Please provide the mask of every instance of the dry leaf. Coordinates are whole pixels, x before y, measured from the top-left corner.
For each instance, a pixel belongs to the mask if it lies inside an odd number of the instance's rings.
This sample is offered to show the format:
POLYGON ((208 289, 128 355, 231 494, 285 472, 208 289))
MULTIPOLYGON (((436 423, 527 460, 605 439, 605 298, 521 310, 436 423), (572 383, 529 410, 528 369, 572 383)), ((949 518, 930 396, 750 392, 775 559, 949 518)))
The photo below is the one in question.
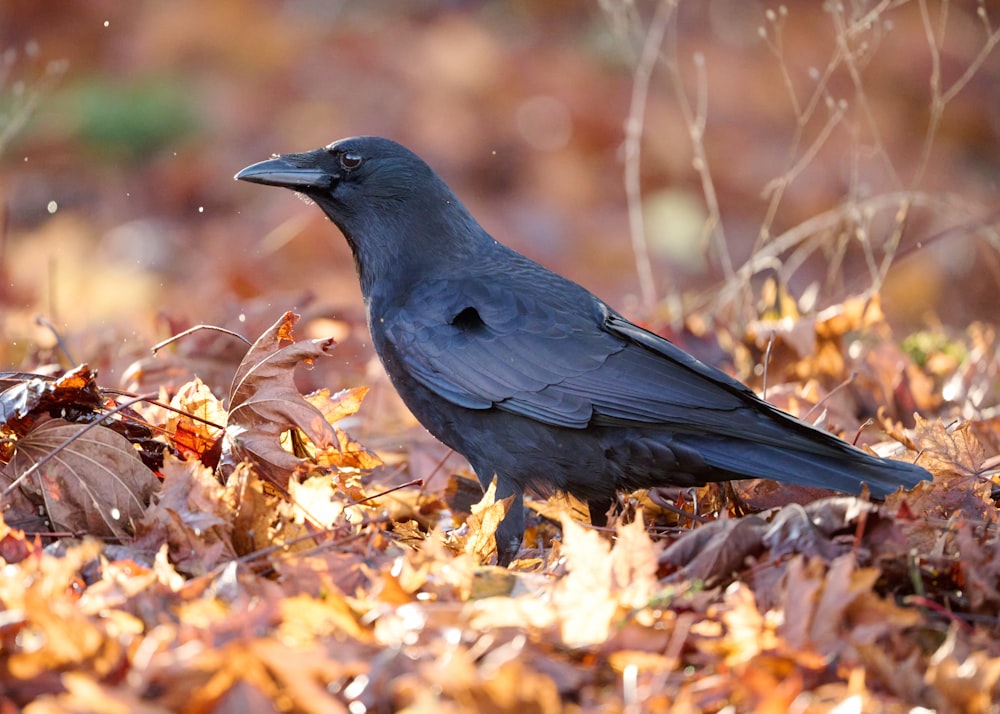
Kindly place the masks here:
POLYGON ((567 514, 562 518, 563 538, 562 552, 566 560, 567 574, 555 584, 552 595, 557 614, 561 639, 569 647, 579 647, 601 643, 608 639, 613 618, 618 610, 618 603, 611 591, 612 584, 613 562, 609 545, 598 532, 584 527, 572 520, 567 514))
POLYGON ((119 434, 102 426, 92 428, 58 419, 49 419, 39 423, 19 441, 14 459, 3 469, 8 484, 20 478, 56 448, 65 446, 58 454, 30 473, 20 486, 34 500, 44 505, 54 530, 127 540, 153 494, 159 486, 159 481, 141 461, 131 443, 119 434))
POLYGON ((619 603, 624 607, 636 610, 646 607, 650 602, 659 588, 657 573, 659 565, 659 557, 662 546, 652 540, 647 532, 641 511, 632 523, 618 525, 615 541, 611 552, 613 581, 619 603))
POLYGON ((986 457, 985 450, 971 429, 969 422, 962 422, 950 428, 946 428, 940 421, 925 420, 917 415, 914 440, 921 450, 917 463, 927 469, 935 473, 951 473, 961 476, 971 477, 980 475, 986 457))
POLYGON ((294 367, 325 355, 333 346, 332 339, 292 342, 292 328, 298 318, 289 312, 258 339, 248 352, 237 372, 231 389, 229 418, 226 427, 223 463, 227 474, 241 461, 250 461, 262 478, 284 488, 295 469, 304 463, 303 459, 283 448, 281 442, 282 434, 290 429, 298 428, 320 449, 339 446, 337 436, 321 411, 304 399, 294 384, 294 367))
POLYGON ((201 380, 196 378, 180 387, 169 403, 179 412, 170 412, 165 425, 166 430, 172 435, 172 443, 182 456, 193 455, 202 460, 214 449, 227 421, 227 414, 221 402, 201 380))
POLYGON ((505 516, 512 501, 512 497, 501 501, 495 501, 496 493, 496 478, 486 490, 479 502, 471 507, 471 514, 466 523, 468 534, 465 538, 462 548, 465 553, 476 556, 480 563, 486 563, 496 552, 495 532, 498 526, 505 516))
POLYGON ((184 463, 168 455, 162 469, 164 477, 163 486, 158 496, 144 514, 137 527, 137 546, 145 546, 155 551, 160 543, 169 544, 171 561, 177 568, 190 575, 201 575, 222 562, 236 559, 236 552, 233 542, 234 507, 225 487, 218 482, 212 471, 193 458, 184 463))
POLYGON ((367 391, 364 387, 342 391, 332 397, 325 389, 304 398, 294 384, 294 367, 301 363, 310 363, 316 358, 327 354, 333 345, 332 339, 291 342, 292 327, 298 318, 287 312, 284 317, 262 336, 248 352, 235 377, 230 398, 230 411, 224 439, 223 471, 227 474, 240 459, 251 462, 261 477, 284 489, 294 471, 310 467, 368 470, 381 466, 381 460, 331 422, 353 414, 367 391))
POLYGON ((328 423, 333 424, 345 418, 356 414, 369 390, 367 386, 361 386, 342 390, 332 395, 328 389, 322 389, 304 396, 304 398, 321 412, 328 423))
POLYGON ((4 388, 0 393, 0 426, 9 425, 10 421, 23 419, 34 413, 43 414, 55 409, 67 409, 87 413, 99 410, 104 400, 96 383, 96 374, 86 365, 81 365, 56 378, 50 378, 39 375, 21 374, 0 381, 4 388))
POLYGON ((349 389, 345 389, 331 396, 329 390, 324 389, 305 396, 305 399, 322 413, 327 422, 333 426, 337 441, 335 445, 322 449, 307 444, 305 452, 311 460, 321 467, 337 469, 353 469, 369 471, 383 465, 382 460, 336 425, 336 422, 353 415, 357 412, 365 396, 369 391, 368 387, 357 387, 349 389))
POLYGON ((711 582, 717 579, 727 577, 744 567, 747 557, 757 554, 763 549, 763 537, 769 527, 765 520, 757 516, 746 516, 742 518, 726 518, 711 522, 687 533, 668 547, 661 556, 662 561, 681 569, 669 579, 711 582))

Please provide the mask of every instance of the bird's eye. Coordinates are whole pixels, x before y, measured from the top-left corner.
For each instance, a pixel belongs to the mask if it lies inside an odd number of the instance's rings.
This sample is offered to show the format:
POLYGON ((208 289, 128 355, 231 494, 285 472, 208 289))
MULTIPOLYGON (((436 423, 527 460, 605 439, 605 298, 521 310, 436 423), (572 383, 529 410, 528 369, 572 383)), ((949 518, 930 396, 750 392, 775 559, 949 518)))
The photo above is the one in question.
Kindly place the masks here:
POLYGON ((352 152, 348 152, 341 154, 340 159, 341 166, 346 170, 352 170, 358 168, 361 164, 363 160, 362 156, 360 154, 352 152))

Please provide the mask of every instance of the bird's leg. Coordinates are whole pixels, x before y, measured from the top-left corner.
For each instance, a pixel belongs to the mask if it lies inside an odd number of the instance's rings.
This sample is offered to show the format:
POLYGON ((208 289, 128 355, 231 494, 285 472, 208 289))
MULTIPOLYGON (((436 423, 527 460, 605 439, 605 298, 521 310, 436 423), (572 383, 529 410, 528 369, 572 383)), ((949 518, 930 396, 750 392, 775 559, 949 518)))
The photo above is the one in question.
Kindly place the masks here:
POLYGON ((517 486, 503 478, 498 477, 497 484, 497 501, 513 496, 508 512, 497 528, 495 536, 497 549, 497 564, 502 567, 507 567, 516 556, 520 548, 524 534, 525 526, 525 515, 523 501, 523 493, 517 486))
POLYGON ((613 499, 609 497, 600 497, 589 499, 587 501, 591 524, 595 526, 602 527, 607 525, 608 513, 613 503, 613 499))

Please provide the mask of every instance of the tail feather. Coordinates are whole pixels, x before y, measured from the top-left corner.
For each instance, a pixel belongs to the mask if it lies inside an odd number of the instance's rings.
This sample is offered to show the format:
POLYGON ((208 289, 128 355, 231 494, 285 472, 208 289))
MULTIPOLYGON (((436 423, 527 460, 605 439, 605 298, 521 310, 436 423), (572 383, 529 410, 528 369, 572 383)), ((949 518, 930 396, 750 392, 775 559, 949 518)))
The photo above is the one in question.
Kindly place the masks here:
POLYGON ((766 478, 799 485, 824 488, 855 494, 860 493, 865 483, 873 497, 882 498, 900 488, 911 489, 923 480, 931 480, 931 475, 924 469, 912 463, 879 458, 868 454, 828 434, 817 432, 827 437, 821 441, 791 439, 783 446, 746 440, 723 439, 694 435, 683 438, 685 446, 696 450, 708 466, 747 478, 766 478))

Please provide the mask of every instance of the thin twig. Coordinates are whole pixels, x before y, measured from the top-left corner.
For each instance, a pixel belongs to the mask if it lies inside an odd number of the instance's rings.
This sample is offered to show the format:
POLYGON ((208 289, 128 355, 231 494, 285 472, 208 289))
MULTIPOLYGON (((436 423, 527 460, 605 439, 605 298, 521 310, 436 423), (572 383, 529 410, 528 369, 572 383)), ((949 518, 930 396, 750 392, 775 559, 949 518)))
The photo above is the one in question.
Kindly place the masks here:
POLYGON ((762 391, 761 398, 766 401, 767 397, 768 381, 768 370, 770 363, 773 347, 776 337, 776 331, 771 329, 765 353, 763 364, 762 391))
POLYGON ((677 36, 676 27, 671 36, 671 48, 666 63, 677 97, 678 105, 688 130, 693 154, 692 166, 699 178, 708 214, 703 227, 703 243, 710 245, 718 257, 724 276, 729 279, 734 274, 722 221, 720 205, 711 172, 705 142, 707 122, 707 83, 704 54, 698 53, 694 56, 696 76, 696 92, 694 109, 689 101, 677 57, 677 36))
POLYGON ((199 324, 183 331, 153 346, 151 351, 154 355, 162 348, 182 338, 201 330, 207 330, 220 332, 240 340, 249 346, 253 344, 250 340, 236 332, 218 326, 203 324, 199 324))
POLYGON ((219 430, 223 430, 227 427, 196 415, 163 402, 157 399, 145 399, 131 392, 109 388, 102 388, 100 393, 129 397, 133 397, 149 404, 177 414, 219 430))
POLYGON ((857 372, 852 372, 848 378, 844 380, 832 389, 825 395, 803 415, 800 418, 804 421, 808 421, 813 412, 821 406, 825 402, 829 400, 832 396, 852 383, 857 377, 857 372))
POLYGON ((49 330, 56 340, 57 345, 59 349, 64 355, 70 364, 74 365, 78 364, 72 355, 67 345, 62 336, 52 323, 45 318, 39 315, 35 319, 36 324, 44 327, 49 330))
POLYGON ((624 177, 630 232, 641 296, 645 309, 651 313, 657 303, 657 292, 646 239, 642 207, 640 168, 641 144, 650 82, 666 30, 676 10, 676 0, 661 0, 644 39, 641 53, 634 72, 631 98, 628 116, 625 123, 624 160, 624 177))
MULTIPOLYGON (((755 274, 780 266, 779 256, 810 237, 825 230, 830 230, 844 220, 845 206, 839 206, 812 217, 777 236, 755 251, 745 263, 735 271, 734 276, 719 290, 714 292, 713 298, 704 302, 717 305, 725 305, 734 299, 755 274)), ((954 210, 960 208, 968 215, 972 216, 971 223, 962 225, 981 229, 991 224, 998 212, 984 217, 975 215, 973 207, 968 205, 960 195, 906 191, 879 194, 860 200, 851 210, 878 212, 887 209, 897 209, 906 200, 914 207, 919 207, 954 210)), ((945 232, 951 236, 960 228, 956 227, 945 232)), ((929 239, 919 243, 917 247, 928 244, 929 239)), ((994 240, 1000 240, 1000 235, 996 235, 994 240)), ((944 237, 939 234, 933 240, 944 237)), ((913 251, 908 249, 903 255, 913 251)))
POLYGON ((414 479, 407 482, 368 496, 360 500, 352 502, 350 506, 360 505, 370 500, 376 499, 402 489, 414 486, 422 487, 424 484, 424 479, 414 479))

